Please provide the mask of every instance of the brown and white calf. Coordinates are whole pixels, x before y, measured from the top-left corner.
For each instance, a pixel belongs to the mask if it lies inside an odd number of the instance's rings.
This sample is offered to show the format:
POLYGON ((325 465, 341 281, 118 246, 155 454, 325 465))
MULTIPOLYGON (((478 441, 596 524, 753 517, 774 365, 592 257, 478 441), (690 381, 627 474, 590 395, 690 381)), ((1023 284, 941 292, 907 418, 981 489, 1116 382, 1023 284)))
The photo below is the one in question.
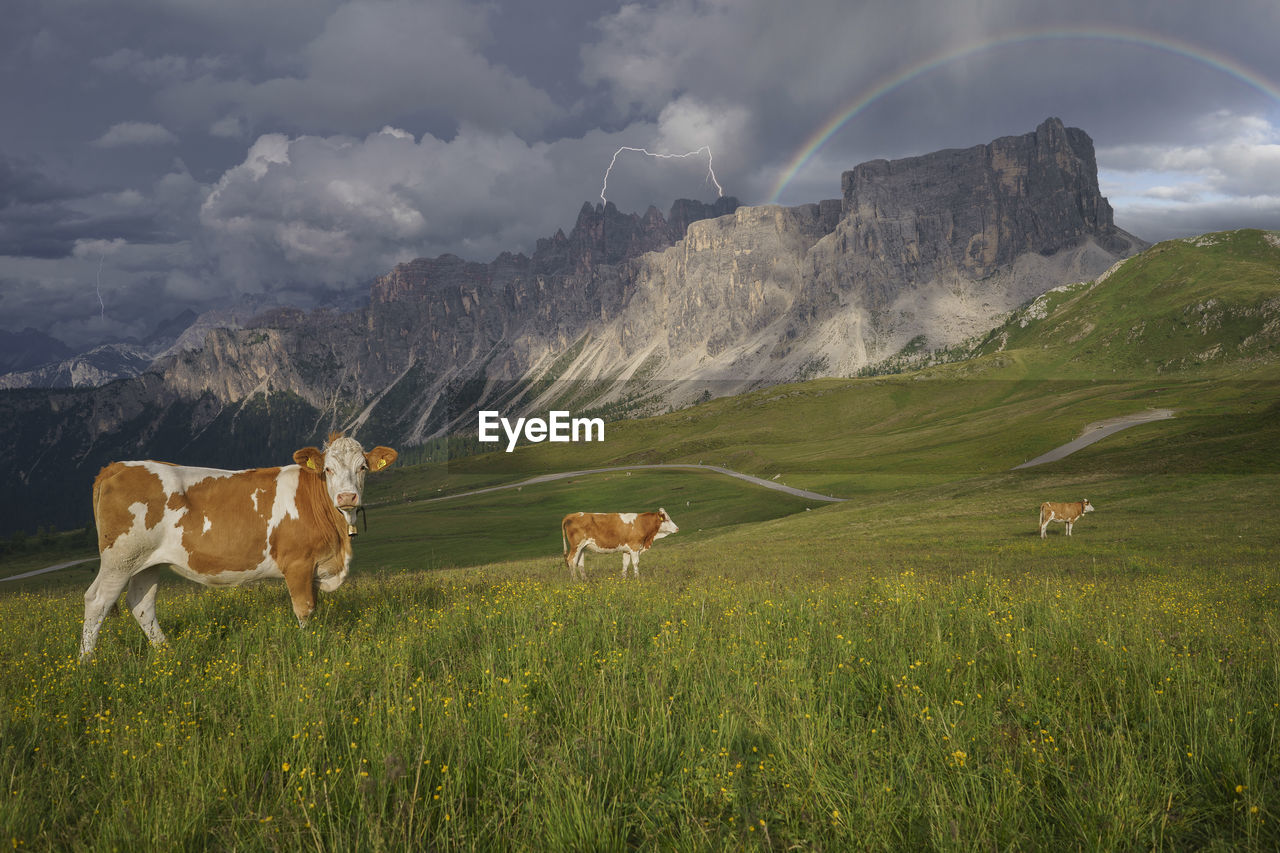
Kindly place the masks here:
POLYGON ((629 564, 634 577, 638 578, 638 556, 650 548, 656 539, 678 532, 678 528, 666 511, 660 508, 657 512, 633 513, 571 513, 562 519, 562 539, 565 561, 572 577, 586 578, 584 556, 586 550, 601 553, 623 552, 622 578, 626 577, 629 564))
POLYGON ((159 579, 166 564, 179 575, 207 586, 230 586, 265 578, 284 578, 298 622, 304 624, 315 608, 316 587, 327 592, 337 589, 346 578, 352 554, 354 513, 361 503, 366 471, 381 471, 397 458, 396 450, 379 446, 366 453, 353 438, 332 434, 323 449, 308 447, 294 453, 295 465, 236 471, 181 466, 155 461, 114 462, 102 469, 93 486, 93 506, 101 558, 97 577, 85 595, 85 610, 80 652, 81 662, 91 657, 105 615, 127 585, 127 605, 153 645, 167 642, 156 620, 155 601, 159 579))
POLYGON ((1040 518, 1039 529, 1041 538, 1046 538, 1046 529, 1050 522, 1056 521, 1064 523, 1066 535, 1071 536, 1074 523, 1084 514, 1095 510, 1087 498, 1077 502, 1043 502, 1040 508, 1040 518))

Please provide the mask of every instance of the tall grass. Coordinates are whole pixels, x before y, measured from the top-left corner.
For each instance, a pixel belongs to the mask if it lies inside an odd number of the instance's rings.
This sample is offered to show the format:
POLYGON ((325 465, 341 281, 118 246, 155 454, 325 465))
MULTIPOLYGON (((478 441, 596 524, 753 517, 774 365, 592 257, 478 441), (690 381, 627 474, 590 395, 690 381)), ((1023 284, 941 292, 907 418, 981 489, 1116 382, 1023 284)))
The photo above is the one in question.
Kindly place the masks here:
POLYGON ((75 597, 26 593, 1 599, 0 826, 20 848, 454 849, 803 848, 818 849, 1220 847, 1273 849, 1280 844, 1280 686, 1274 577, 1216 579, 1213 565, 1195 585, 1179 571, 1116 579, 1037 571, 1027 559, 993 557, 987 568, 956 574, 924 563, 892 573, 815 564, 800 551, 738 558, 704 549, 704 559, 659 562, 640 582, 619 582, 611 570, 585 584, 570 584, 544 560, 471 570, 367 577, 327 598, 310 628, 297 629, 278 585, 212 592, 166 589, 160 604, 172 647, 154 652, 128 617, 110 620, 92 665, 73 664, 80 606, 75 597))

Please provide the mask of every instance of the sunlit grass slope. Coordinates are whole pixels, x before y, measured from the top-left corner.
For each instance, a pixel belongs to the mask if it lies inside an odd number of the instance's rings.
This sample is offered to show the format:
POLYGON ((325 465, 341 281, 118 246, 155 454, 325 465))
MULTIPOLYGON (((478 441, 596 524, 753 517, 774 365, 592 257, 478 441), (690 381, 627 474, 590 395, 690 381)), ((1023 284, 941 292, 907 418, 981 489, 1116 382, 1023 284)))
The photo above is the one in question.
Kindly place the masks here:
POLYGON ((1105 281, 1070 286, 1046 293, 989 336, 980 353, 1001 350, 1017 358, 1028 375, 1039 378, 1161 378, 1173 380, 1190 376, 1241 378, 1260 370, 1273 377, 1280 353, 1280 233, 1242 230, 1162 243, 1131 259, 1105 281))
MULTIPOLYGON (((653 511, 665 507, 679 526, 681 540, 700 541, 708 534, 729 526, 754 523, 807 509, 814 503, 707 471, 643 471, 609 472, 444 501, 394 503, 369 511, 373 531, 357 541, 361 569, 404 568, 417 569, 472 565, 539 555, 559 562, 562 551, 561 519, 570 512, 653 511)), ((620 556, 596 557, 620 572, 620 556)))

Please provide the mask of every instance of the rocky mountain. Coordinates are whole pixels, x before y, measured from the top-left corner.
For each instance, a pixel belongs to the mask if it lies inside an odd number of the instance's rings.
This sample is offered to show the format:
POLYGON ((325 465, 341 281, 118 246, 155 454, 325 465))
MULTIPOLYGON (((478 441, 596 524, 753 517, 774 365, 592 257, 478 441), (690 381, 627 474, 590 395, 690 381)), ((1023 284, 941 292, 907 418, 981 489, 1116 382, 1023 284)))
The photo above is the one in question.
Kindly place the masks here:
POLYGON ((30 370, 41 365, 64 358, 72 354, 72 350, 62 342, 33 328, 27 328, 20 332, 11 332, 0 329, 0 374, 30 370))
POLYGON ((39 388, 88 388, 101 386, 117 380, 136 377, 149 369, 157 358, 182 348, 200 348, 204 332, 213 327, 232 327, 227 321, 232 312, 214 312, 200 316, 188 309, 160 323, 144 341, 133 339, 111 341, 76 352, 57 339, 33 329, 27 329, 17 334, 0 331, 0 367, 8 368, 0 371, 0 389, 39 388))
POLYGON ((946 347, 995 325, 1001 315, 1054 286, 1092 278, 1145 244, 1114 226, 1110 207, 1098 191, 1093 145, 1085 133, 1050 118, 1033 132, 966 149, 861 165, 842 176, 842 198, 794 207, 679 201, 665 217, 653 207, 642 215, 620 213, 612 204, 584 205, 572 230, 540 241, 531 256, 505 253, 487 264, 446 256, 403 263, 373 282, 368 307, 350 311, 269 310, 236 329, 209 328, 199 349, 177 349, 139 378, 85 391, 0 393, 0 424, 21 439, 0 450, 0 470, 22 486, 5 497, 21 504, 0 515, 6 524, 23 524, 24 509, 55 480, 84 499, 56 522, 82 521, 88 514, 88 484, 99 466, 111 458, 149 456, 196 464, 278 464, 334 427, 405 448, 473 424, 477 407, 544 410, 550 405, 617 416, 652 411, 779 381, 866 370, 905 351, 946 347))
POLYGON ((137 377, 153 363, 153 354, 143 347, 124 343, 111 343, 98 346, 84 352, 38 366, 30 370, 12 372, 0 376, 0 389, 29 388, 72 388, 95 387, 123 378, 137 377))

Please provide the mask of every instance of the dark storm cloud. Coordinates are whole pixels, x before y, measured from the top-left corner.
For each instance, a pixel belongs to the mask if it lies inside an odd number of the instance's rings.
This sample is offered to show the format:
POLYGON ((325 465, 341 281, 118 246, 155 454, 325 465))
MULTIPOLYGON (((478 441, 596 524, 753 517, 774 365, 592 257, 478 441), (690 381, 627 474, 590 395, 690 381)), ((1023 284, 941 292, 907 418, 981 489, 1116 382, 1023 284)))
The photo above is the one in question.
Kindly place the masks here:
POLYGON ((4 156, 0 151, 0 209, 26 205, 40 205, 62 201, 74 197, 76 192, 67 187, 61 186, 43 173, 32 163, 4 156))
MULTIPOLYGON (((398 260, 447 252, 485 261, 502 250, 530 250, 537 238, 571 226, 582 201, 598 201, 605 169, 621 145, 680 154, 710 146, 719 183, 746 203, 766 202, 820 128, 854 104, 863 105, 799 167, 781 197, 786 204, 838 196, 840 172, 870 158, 904 156, 1026 132, 1052 114, 1091 133, 1119 224, 1151 240, 1243 223, 1280 229, 1280 62, 1273 44, 1280 11, 1274 0, 1049 3, 1020 0, 849 2, 845 0, 661 0, 639 3, 562 0, 541 4, 398 0, 123 0, 110 4, 14 0, 0 36, 0 300, 6 327, 38 326, 79 341, 143 331, 165 315, 240 300, 312 300, 354 295, 398 260)), ((663 209, 681 195, 711 200, 717 194, 701 158, 661 161, 628 152, 610 175, 609 198, 625 210, 663 209)))
POLYGON ((184 238, 180 233, 182 220, 192 218, 184 213, 199 193, 189 176, 171 175, 162 178, 146 195, 134 189, 96 190, 73 187, 50 178, 34 164, 0 155, 0 256, 53 259, 71 256, 79 242, 87 240, 116 241, 143 244, 168 242, 184 238))

